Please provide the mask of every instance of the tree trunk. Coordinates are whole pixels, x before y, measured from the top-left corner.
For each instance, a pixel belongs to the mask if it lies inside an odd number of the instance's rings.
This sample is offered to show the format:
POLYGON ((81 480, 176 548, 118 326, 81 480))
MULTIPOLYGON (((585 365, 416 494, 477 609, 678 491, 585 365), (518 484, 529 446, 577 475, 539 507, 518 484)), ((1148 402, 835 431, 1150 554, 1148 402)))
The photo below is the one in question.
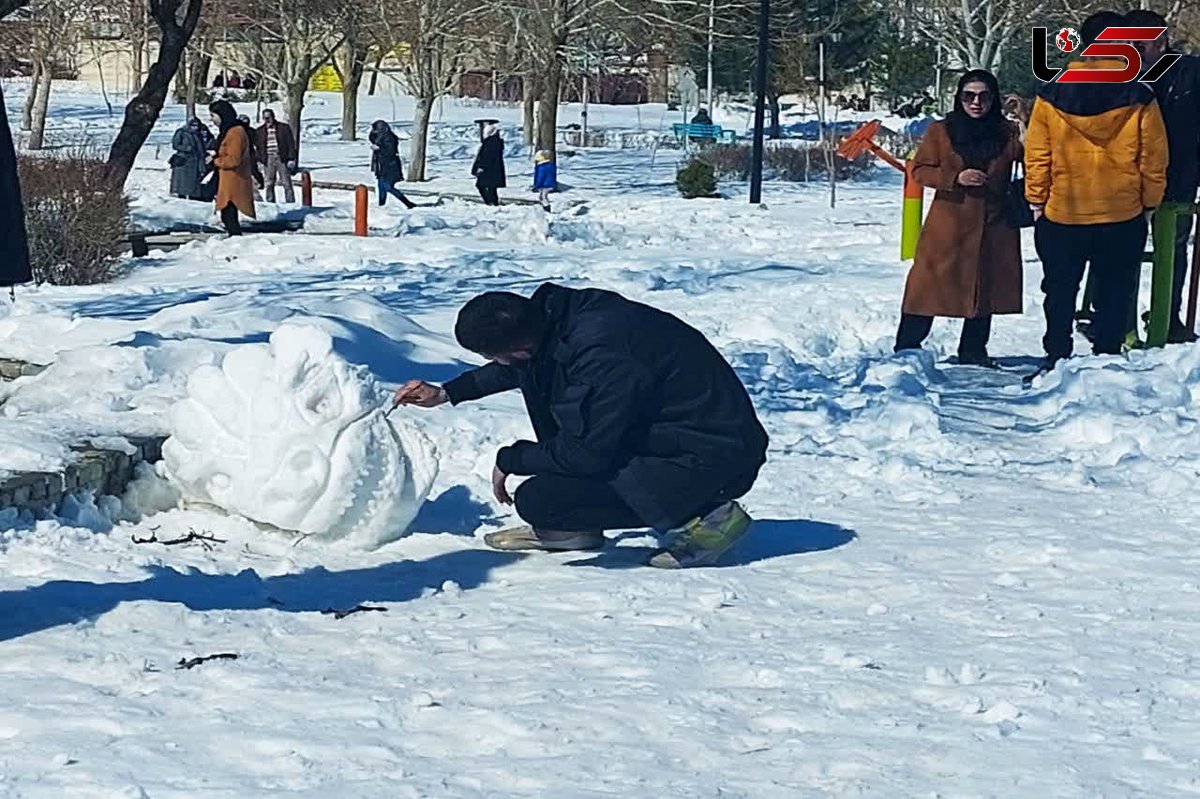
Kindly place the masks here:
POLYGON ((532 76, 526 75, 523 81, 524 114, 523 121, 523 127, 524 143, 527 148, 533 146, 536 134, 535 125, 536 118, 535 113, 535 104, 537 100, 537 88, 532 76))
POLYGON ((542 85, 541 98, 541 105, 539 109, 537 139, 536 145, 539 150, 548 150, 552 154, 556 153, 558 106, 561 73, 557 66, 549 70, 542 85))
POLYGON ((44 139, 45 127, 52 84, 52 66, 47 63, 41 63, 39 71, 39 77, 36 87, 36 96, 32 112, 31 125, 31 132, 28 144, 28 150, 41 150, 44 145, 44 139))
POLYGON ((110 150, 107 168, 109 177, 122 186, 134 164, 138 152, 156 123, 166 100, 170 84, 178 68, 183 52, 195 30, 203 0, 187 0, 187 12, 182 24, 177 21, 176 13, 182 0, 164 0, 157 8, 156 21, 161 31, 160 44, 156 61, 151 66, 145 81, 140 90, 126 106, 123 124, 110 150))
POLYGON ((27 132, 32 130, 32 116, 37 94, 37 87, 39 83, 41 71, 38 63, 34 62, 29 89, 24 104, 20 129, 27 132))
POLYGON ((181 58, 179 68, 175 77, 172 95, 173 99, 176 104, 181 104, 185 102, 189 92, 189 86, 191 78, 190 62, 195 58, 195 54, 191 53, 190 48, 186 50, 181 58))
POLYGON ((191 74, 188 83, 188 94, 186 98, 186 113, 188 118, 196 117, 196 108, 197 100, 200 90, 207 87, 209 70, 211 65, 211 55, 204 53, 207 48, 203 48, 193 52, 190 67, 191 74))
POLYGON ((357 141, 358 96, 366 66, 365 60, 366 52, 347 47, 348 59, 343 71, 343 89, 342 94, 343 104, 341 141, 357 141))
POLYGON ((303 110, 308 81, 306 76, 302 82, 298 79, 288 83, 285 89, 285 112, 289 123, 297 140, 296 156, 299 161, 300 141, 302 137, 302 130, 301 126, 303 110))
POLYGON ((435 97, 422 97, 417 100, 414 116, 412 136, 410 144, 410 157, 405 179, 409 182, 418 182, 426 180, 426 166, 428 131, 435 97))

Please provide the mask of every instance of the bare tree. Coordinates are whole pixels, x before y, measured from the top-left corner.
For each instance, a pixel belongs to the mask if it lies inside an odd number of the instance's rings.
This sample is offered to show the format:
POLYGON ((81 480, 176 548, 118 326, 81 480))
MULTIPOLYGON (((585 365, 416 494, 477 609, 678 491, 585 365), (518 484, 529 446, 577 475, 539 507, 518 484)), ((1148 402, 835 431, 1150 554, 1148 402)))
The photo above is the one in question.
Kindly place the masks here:
POLYGON ((928 0, 925 11, 916 16, 917 30, 931 42, 941 42, 961 64, 969 68, 998 69, 1003 51, 1013 37, 1028 35, 1028 20, 1043 18, 1047 5, 1046 0, 928 0))
POLYGON ((150 12, 159 30, 159 48, 156 60, 150 67, 146 78, 139 91, 127 104, 122 126, 110 149, 108 164, 109 175, 117 184, 122 184, 132 169, 138 152, 156 123, 166 100, 170 85, 175 76, 185 49, 195 31, 201 11, 203 0, 148 0, 150 12))
POLYGON ((364 25, 364 12, 361 4, 349 3, 343 13, 343 26, 344 40, 338 59, 342 80, 342 96, 343 100, 341 141, 355 141, 357 137, 358 109, 358 96, 372 46, 372 41, 364 25))
POLYGON ((79 24, 86 10, 78 0, 38 0, 28 8, 27 17, 20 26, 27 40, 29 56, 33 64, 34 77, 23 114, 22 127, 30 131, 27 148, 31 150, 42 150, 45 140, 45 129, 55 67, 71 57, 79 38, 79 24), (25 128, 26 120, 30 125, 25 128))
POLYGON ((226 27, 224 33, 236 37, 255 64, 230 64, 237 67, 256 70, 282 94, 286 116, 296 135, 299 149, 305 96, 311 80, 320 68, 331 61, 346 39, 346 33, 331 29, 330 20, 337 19, 345 5, 341 0, 274 0, 264 3, 247 0, 223 0, 222 10, 226 27))

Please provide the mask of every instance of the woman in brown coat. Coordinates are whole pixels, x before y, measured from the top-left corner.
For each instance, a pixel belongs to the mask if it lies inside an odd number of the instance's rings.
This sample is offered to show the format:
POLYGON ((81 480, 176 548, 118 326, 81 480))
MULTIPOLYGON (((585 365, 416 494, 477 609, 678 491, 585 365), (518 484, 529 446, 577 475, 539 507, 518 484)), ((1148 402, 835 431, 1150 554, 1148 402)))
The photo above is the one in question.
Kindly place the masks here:
POLYGON ((239 121, 235 110, 231 104, 223 99, 209 105, 214 124, 219 126, 220 132, 216 145, 216 154, 212 161, 218 172, 217 179, 216 207, 229 236, 242 236, 238 214, 239 210, 249 218, 255 218, 252 178, 253 158, 250 147, 250 141, 245 128, 239 121))
POLYGON ((960 364, 995 366, 987 351, 992 315, 1022 313, 1022 265, 1019 230, 1005 221, 1004 200, 1013 162, 1024 156, 1016 128, 1003 117, 997 79, 985 70, 971 70, 961 77, 955 99, 956 105, 944 121, 931 124, 913 160, 912 175, 920 185, 937 190, 920 235, 913 267, 908 277, 895 351, 919 348, 930 331, 935 315, 965 319, 958 352, 960 364))

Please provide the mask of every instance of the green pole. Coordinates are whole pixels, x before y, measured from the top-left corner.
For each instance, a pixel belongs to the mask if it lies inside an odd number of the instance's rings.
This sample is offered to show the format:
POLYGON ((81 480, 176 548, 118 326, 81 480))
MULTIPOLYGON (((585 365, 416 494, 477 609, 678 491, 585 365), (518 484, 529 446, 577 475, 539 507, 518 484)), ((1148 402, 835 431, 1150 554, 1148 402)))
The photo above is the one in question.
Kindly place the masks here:
POLYGON ((1160 347, 1166 344, 1169 328, 1173 283, 1175 238, 1178 212, 1189 209, 1187 205, 1180 203, 1165 203, 1153 214, 1151 235, 1153 251, 1152 285, 1149 323, 1147 329, 1147 346, 1160 347))

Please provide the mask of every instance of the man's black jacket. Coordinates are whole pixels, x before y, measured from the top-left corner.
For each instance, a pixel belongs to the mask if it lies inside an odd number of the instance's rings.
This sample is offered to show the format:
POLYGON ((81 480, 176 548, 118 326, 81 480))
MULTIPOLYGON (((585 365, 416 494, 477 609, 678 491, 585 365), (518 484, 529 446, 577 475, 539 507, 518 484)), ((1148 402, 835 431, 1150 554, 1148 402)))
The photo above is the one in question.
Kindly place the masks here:
POLYGON ((1169 201, 1195 202, 1200 176, 1200 57, 1185 55, 1160 78, 1151 84, 1159 103, 1168 137, 1169 157, 1165 199, 1169 201))
POLYGON ((520 387, 538 440, 519 442, 500 451, 496 466, 510 475, 554 474, 608 482, 647 525, 665 530, 683 523, 711 501, 734 498, 747 490, 765 460, 768 440, 742 383, 725 360, 702 334, 671 315, 602 290, 573 290, 546 283, 532 295, 548 321, 548 328, 529 365, 514 367, 491 364, 463 375, 444 386, 454 405, 520 387))

